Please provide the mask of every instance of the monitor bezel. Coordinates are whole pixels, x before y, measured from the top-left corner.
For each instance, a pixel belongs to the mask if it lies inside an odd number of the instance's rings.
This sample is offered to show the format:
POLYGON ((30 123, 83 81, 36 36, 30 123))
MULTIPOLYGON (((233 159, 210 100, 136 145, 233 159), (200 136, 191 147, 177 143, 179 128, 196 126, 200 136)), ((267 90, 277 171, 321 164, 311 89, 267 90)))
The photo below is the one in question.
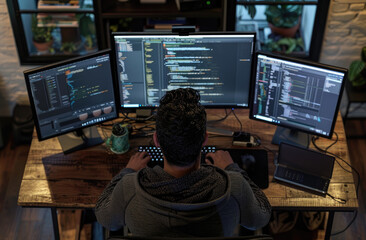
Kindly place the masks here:
POLYGON ((114 70, 115 76, 114 76, 117 83, 117 87, 116 91, 118 91, 118 103, 120 111, 125 112, 133 111, 139 109, 149 109, 153 110, 159 107, 157 106, 149 106, 129 107, 125 107, 121 106, 121 101, 122 95, 120 91, 120 85, 117 73, 116 51, 115 46, 115 36, 137 36, 135 37, 144 36, 182 36, 186 37, 189 36, 212 35, 216 35, 220 36, 225 35, 243 35, 248 36, 253 35, 253 39, 251 59, 251 65, 249 77, 248 95, 248 99, 247 106, 227 105, 209 105, 201 104, 206 108, 214 109, 212 108, 221 109, 233 108, 247 109, 250 107, 251 93, 251 88, 252 80, 251 82, 253 72, 252 69, 254 61, 254 57, 256 50, 256 42, 257 32, 240 32, 228 31, 224 32, 220 31, 214 32, 216 31, 210 32, 189 32, 191 33, 184 32, 182 35, 178 32, 164 32, 159 31, 155 32, 111 32, 111 47, 113 54, 113 63, 112 63, 114 70))
POLYGON ((251 93, 251 98, 249 106, 250 111, 249 112, 249 118, 255 120, 282 127, 318 136, 330 139, 332 138, 334 132, 334 128, 337 121, 338 114, 343 92, 348 70, 344 68, 311 61, 303 59, 286 56, 281 55, 267 52, 263 51, 258 51, 254 54, 255 58, 252 66, 251 93), (271 122, 263 120, 264 119, 255 118, 253 112, 256 81, 256 70, 258 62, 258 55, 263 55, 281 60, 289 61, 297 63, 304 64, 315 67, 323 68, 328 70, 340 72, 344 73, 344 74, 337 103, 333 117, 332 125, 330 129, 329 136, 319 133, 308 130, 298 128, 298 127, 281 123, 279 124, 275 122, 271 122))
POLYGON ((56 137, 72 132, 100 124, 104 122, 110 121, 119 117, 119 104, 116 104, 117 99, 116 90, 116 83, 113 72, 114 70, 112 66, 112 57, 113 53, 112 53, 111 49, 106 49, 97 52, 81 56, 76 57, 58 62, 38 67, 26 70, 23 72, 25 79, 26 86, 29 100, 33 115, 34 122, 37 133, 38 140, 41 141, 56 137), (35 105, 29 79, 29 75, 31 75, 40 72, 46 71, 53 68, 59 67, 63 65, 71 64, 75 62, 81 61, 100 56, 108 54, 110 59, 111 67, 111 74, 113 86, 114 99, 115 103, 114 106, 116 113, 116 117, 112 118, 88 125, 83 127, 79 127, 74 129, 65 131, 61 133, 54 134, 50 136, 42 136, 40 129, 40 127, 35 105))

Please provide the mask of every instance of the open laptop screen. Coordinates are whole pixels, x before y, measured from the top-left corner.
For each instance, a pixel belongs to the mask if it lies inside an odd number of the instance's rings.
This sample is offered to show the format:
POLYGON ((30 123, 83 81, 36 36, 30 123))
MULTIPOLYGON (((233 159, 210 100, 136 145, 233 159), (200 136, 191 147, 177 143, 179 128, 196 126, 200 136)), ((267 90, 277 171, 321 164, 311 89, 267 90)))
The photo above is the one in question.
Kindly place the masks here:
POLYGON ((278 164, 286 166, 310 174, 324 177, 330 179, 332 175, 334 163, 334 157, 314 151, 291 145, 285 143, 281 143, 280 146, 278 160, 278 164))

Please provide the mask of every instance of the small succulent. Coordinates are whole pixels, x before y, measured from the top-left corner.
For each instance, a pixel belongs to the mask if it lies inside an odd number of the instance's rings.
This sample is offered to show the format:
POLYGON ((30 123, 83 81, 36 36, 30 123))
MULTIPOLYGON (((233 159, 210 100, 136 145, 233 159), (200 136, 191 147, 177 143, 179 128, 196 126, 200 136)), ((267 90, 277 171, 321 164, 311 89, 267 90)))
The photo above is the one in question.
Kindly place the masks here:
POLYGON ((117 136, 123 136, 121 135, 125 134, 126 129, 125 128, 122 124, 114 124, 112 128, 112 133, 117 136))

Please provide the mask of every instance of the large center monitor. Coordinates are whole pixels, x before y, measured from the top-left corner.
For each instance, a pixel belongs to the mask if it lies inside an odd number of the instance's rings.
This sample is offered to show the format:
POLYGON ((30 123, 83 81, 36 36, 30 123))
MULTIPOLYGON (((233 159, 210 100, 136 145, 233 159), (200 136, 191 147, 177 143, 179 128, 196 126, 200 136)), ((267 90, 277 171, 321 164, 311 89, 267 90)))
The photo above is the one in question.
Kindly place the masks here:
POLYGON ((116 57, 115 61, 120 94, 120 107, 125 108, 151 108, 158 107, 159 101, 166 91, 182 88, 193 88, 199 91, 201 96, 201 104, 207 107, 249 107, 250 78, 255 42, 255 33, 202 33, 198 32, 185 36, 169 33, 113 33, 112 37, 116 57))
POLYGON ((70 152, 85 147, 97 144, 102 142, 96 129, 90 129, 84 133, 81 129, 118 117, 113 76, 111 62, 111 50, 106 50, 92 54, 25 71, 24 74, 38 137, 39 141, 58 136, 64 152, 70 152), (63 135, 70 132, 77 132, 76 136, 72 135, 63 135))
POLYGON ((278 144, 282 141, 298 145, 308 145, 308 136, 300 133, 302 132, 316 135, 331 139, 337 116, 347 70, 345 69, 313 62, 261 52, 256 52, 255 71, 253 75, 253 96, 250 109, 250 118, 278 125, 277 130, 272 142, 278 144))

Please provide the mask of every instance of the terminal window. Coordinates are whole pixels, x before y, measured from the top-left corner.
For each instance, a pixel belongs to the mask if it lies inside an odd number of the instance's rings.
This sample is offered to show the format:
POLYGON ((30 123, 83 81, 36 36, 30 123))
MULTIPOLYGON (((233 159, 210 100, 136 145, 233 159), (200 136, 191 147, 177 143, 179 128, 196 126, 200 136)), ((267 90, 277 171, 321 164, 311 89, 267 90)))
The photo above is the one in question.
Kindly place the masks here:
POLYGON ((75 63, 53 68, 29 75, 30 86, 42 136, 46 137, 79 128, 112 118, 116 115, 114 99, 113 84, 109 56, 105 55, 75 63))
POLYGON ((244 37, 236 35, 228 36, 183 36, 151 36, 137 37, 115 36, 115 44, 120 90, 122 94, 121 107, 154 107, 158 105, 160 99, 167 91, 182 88, 190 87, 199 91, 201 95, 201 104, 217 106, 223 105, 240 106, 248 106, 249 86, 253 48, 254 35, 249 35, 244 37))
POLYGON ((311 131, 325 135, 329 135, 338 101, 343 78, 343 74, 337 72, 292 62, 277 59, 259 55, 257 64, 255 93, 253 114, 258 118, 279 124, 292 126, 309 131, 311 131))

